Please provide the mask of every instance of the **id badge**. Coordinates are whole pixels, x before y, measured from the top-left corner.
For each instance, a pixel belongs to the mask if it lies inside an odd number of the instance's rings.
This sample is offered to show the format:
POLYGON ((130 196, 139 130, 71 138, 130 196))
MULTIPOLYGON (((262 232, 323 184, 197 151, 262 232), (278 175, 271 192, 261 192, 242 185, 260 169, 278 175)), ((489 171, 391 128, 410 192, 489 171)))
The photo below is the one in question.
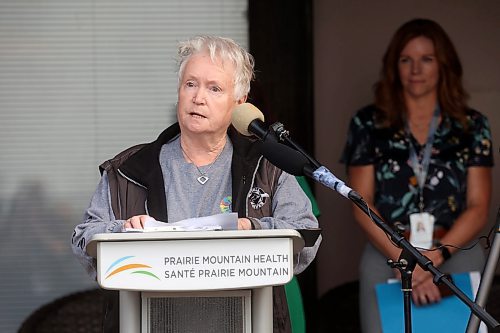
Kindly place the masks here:
POLYGON ((422 213, 416 213, 410 215, 410 225, 411 229, 410 236, 410 242, 413 246, 421 248, 430 249, 433 243, 433 236, 435 217, 427 212, 422 213))

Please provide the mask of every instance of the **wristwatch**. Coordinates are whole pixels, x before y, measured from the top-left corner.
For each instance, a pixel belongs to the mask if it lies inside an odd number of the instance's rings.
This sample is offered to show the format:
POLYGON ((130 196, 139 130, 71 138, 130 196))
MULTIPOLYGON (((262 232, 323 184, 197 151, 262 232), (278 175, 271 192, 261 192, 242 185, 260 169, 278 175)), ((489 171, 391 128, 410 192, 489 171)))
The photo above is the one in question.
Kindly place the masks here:
POLYGON ((445 261, 446 261, 451 258, 451 254, 448 248, 441 243, 442 242, 437 241, 436 244, 437 249, 440 251, 444 260, 445 261))

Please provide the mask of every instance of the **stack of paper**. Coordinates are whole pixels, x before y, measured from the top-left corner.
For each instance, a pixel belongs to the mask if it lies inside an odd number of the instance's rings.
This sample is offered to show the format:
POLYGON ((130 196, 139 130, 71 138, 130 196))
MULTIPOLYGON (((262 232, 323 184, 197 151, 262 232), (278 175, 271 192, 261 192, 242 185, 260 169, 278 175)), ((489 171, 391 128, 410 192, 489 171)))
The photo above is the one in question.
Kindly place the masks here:
POLYGON ((144 229, 128 228, 123 229, 126 232, 148 232, 171 231, 191 231, 214 230, 236 230, 238 226, 238 218, 237 213, 224 213, 215 215, 204 217, 186 219, 184 220, 172 223, 167 223, 156 220, 152 218, 148 218, 144 225, 144 229))

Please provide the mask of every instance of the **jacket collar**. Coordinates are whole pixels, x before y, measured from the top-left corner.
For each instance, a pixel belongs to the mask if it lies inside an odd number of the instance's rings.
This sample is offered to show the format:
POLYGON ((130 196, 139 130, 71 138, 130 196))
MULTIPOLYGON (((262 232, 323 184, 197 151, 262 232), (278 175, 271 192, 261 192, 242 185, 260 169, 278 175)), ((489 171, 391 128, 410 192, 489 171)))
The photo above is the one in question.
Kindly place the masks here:
POLYGON ((156 140, 146 145, 120 166, 120 172, 129 178, 145 187, 147 192, 147 200, 148 214, 161 221, 167 221, 167 216, 166 197, 164 189, 164 183, 159 158, 160 151, 162 146, 174 137, 180 133, 180 128, 177 122, 162 132, 156 140))

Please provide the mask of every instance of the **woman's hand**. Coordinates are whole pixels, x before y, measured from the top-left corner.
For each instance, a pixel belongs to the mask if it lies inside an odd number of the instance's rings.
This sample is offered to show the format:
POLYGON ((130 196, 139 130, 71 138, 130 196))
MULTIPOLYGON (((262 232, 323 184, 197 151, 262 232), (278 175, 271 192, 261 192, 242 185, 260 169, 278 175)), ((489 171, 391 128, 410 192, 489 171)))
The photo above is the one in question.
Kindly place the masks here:
POLYGON ((247 218, 238 218, 238 230, 250 230, 252 229, 252 225, 251 221, 247 218))
POLYGON ((418 266, 413 273, 412 286, 412 297, 413 301, 417 306, 430 304, 438 302, 441 300, 441 295, 438 287, 433 283, 433 277, 431 273, 425 271, 418 266))
MULTIPOLYGON (((412 297, 413 301, 417 306, 430 304, 438 302, 441 300, 441 294, 437 285, 433 281, 433 276, 430 272, 424 271, 421 267, 417 265, 412 275, 412 297)), ((440 251, 427 251, 422 253, 432 261, 434 266, 438 266, 442 264, 444 260, 440 251)), ((397 277, 400 278, 399 270, 398 272, 397 277)))
POLYGON ((144 229, 144 226, 147 220, 155 220, 154 218, 148 215, 137 215, 127 219, 123 227, 126 228, 140 229, 144 229))

